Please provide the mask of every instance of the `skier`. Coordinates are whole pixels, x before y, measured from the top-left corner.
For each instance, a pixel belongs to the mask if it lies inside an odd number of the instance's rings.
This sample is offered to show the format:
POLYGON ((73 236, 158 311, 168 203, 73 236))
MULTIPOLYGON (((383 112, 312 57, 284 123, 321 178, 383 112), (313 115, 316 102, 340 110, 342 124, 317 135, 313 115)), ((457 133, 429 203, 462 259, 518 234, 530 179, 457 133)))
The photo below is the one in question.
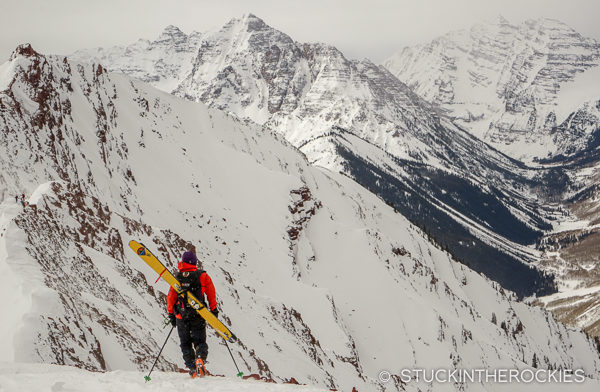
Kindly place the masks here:
MULTIPOLYGON (((190 376, 194 377, 198 375, 202 376, 207 372, 204 366, 208 352, 208 346, 206 342, 206 322, 188 303, 186 299, 178 296, 174 289, 170 288, 167 298, 168 315, 172 325, 176 326, 180 340, 180 346, 185 364, 189 371, 190 376)), ((193 250, 189 250, 182 254, 182 259, 178 266, 179 271, 176 276, 183 289, 190 292, 206 306, 205 294, 208 300, 208 307, 214 315, 218 316, 215 288, 210 277, 204 270, 198 269, 198 260, 193 250)))
POLYGON ((15 195, 15 202, 18 202, 19 198, 19 196, 17 195, 15 195))

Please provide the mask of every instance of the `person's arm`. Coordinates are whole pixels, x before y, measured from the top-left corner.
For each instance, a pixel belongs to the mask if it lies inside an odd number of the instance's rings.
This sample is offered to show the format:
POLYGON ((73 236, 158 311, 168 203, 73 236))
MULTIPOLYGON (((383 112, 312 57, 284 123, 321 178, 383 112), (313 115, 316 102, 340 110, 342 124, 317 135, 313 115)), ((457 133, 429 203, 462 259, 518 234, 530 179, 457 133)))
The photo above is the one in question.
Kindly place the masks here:
POLYGON ((215 288, 213 284, 212 280, 209 275, 205 271, 200 277, 200 283, 204 289, 204 293, 208 299, 209 310, 214 311, 217 309, 217 305, 215 288))
POLYGON ((174 306, 177 302, 178 297, 176 292, 171 286, 170 288, 167 297, 167 310, 169 314, 174 314, 174 306))

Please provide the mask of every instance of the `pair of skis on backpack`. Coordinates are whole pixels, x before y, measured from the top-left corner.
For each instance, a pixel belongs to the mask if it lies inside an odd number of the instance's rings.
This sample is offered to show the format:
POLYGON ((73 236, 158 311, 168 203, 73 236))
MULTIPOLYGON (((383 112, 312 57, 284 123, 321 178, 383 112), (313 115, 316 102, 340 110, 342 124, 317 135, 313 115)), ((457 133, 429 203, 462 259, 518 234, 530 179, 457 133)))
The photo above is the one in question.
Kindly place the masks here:
POLYGON ((133 240, 129 242, 130 248, 148 265, 159 275, 157 281, 162 278, 165 281, 176 291, 178 295, 185 295, 186 300, 189 304, 216 332, 227 341, 235 341, 235 335, 205 306, 189 292, 184 292, 179 282, 174 276, 152 253, 149 249, 139 242, 133 240))
POLYGON ((208 374, 207 369, 206 371, 205 365, 202 359, 198 358, 195 365, 195 369, 190 369, 189 372, 191 378, 203 377, 208 374))

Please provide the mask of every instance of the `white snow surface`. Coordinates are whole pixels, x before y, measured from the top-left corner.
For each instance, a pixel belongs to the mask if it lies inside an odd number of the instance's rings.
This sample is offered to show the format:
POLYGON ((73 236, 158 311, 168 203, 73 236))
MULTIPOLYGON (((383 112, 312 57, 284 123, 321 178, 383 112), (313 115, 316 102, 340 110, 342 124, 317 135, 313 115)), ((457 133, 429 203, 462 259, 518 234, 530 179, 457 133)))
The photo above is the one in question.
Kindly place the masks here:
MULTIPOLYGON (((557 300, 570 298, 577 297, 581 297, 600 292, 600 286, 593 286, 595 287, 590 287, 566 290, 548 296, 540 297, 539 300, 545 304, 557 300)), ((577 281, 573 283, 578 283, 577 281)))
POLYGON ((36 392, 40 391, 63 392, 119 392, 123 391, 132 392, 176 392, 199 389, 208 392, 256 391, 273 392, 322 392, 328 390, 307 386, 278 384, 255 380, 243 380, 230 377, 221 377, 209 376, 192 380, 187 374, 157 371, 152 373, 150 382, 145 382, 144 377, 147 373, 119 370, 102 373, 92 372, 73 367, 44 364, 29 364, 0 362, 0 391, 5 392, 36 392))
MULTIPOLYGON (((199 258, 214 280, 224 321, 240 339, 230 347, 244 371, 281 381, 293 378, 301 383, 342 390, 378 391, 423 390, 423 386, 393 382, 382 385, 376 377, 384 368, 397 375, 402 368, 529 368, 535 353, 541 367, 584 369, 589 384, 596 389, 600 370, 600 359, 593 342, 582 333, 559 324, 545 310, 529 306, 459 263, 427 240, 425 235, 382 201, 344 175, 310 165, 304 156, 279 136, 204 105, 178 99, 148 85, 94 65, 83 65, 56 57, 33 54, 23 67, 16 67, 10 94, 2 93, 0 99, 6 110, 0 118, 0 193, 5 201, 0 207, 0 277, 5 315, 11 319, 1 324, 0 343, 3 361, 70 365, 111 372, 90 383, 115 382, 115 389, 128 385, 135 390, 141 381, 125 381, 140 374, 120 372, 147 369, 167 333, 161 328, 166 287, 126 245, 131 238, 143 241, 172 269, 188 241, 196 245, 199 258), (11 195, 23 192, 31 196, 36 206, 18 207, 11 195), (38 104, 36 111, 18 111, 17 96, 38 104), (32 88, 30 74, 42 74, 38 88, 32 88), (52 91, 41 100, 38 91, 52 91)), ((209 333, 209 369, 216 374, 230 374, 232 365, 229 355, 215 334, 209 333)), ((172 371, 182 366, 176 339, 171 339, 157 368, 172 371)), ((18 366, 9 364, 2 381, 28 385, 18 366)), ((484 391, 495 388, 489 383, 440 386, 444 390, 484 391)), ((214 390, 235 389, 232 380, 214 380, 214 390)), ((95 378, 74 369, 73 380, 95 378)), ((48 379, 63 383, 62 369, 48 379)), ((55 388, 72 386, 70 379, 55 388)))
POLYGON ((8 88, 14 74, 15 66, 14 61, 8 61, 0 65, 0 91, 4 91, 8 88))

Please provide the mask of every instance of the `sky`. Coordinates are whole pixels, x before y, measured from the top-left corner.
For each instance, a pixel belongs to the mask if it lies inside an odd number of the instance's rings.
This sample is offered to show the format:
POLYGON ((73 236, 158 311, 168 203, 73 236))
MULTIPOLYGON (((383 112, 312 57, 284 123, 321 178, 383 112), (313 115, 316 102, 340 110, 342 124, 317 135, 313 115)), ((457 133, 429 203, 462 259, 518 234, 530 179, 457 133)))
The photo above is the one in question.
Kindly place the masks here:
POLYGON ((558 19, 566 23, 585 36, 600 39, 600 25, 597 21, 600 10, 600 0, 359 0, 147 0, 0 0, 0 63, 7 59, 18 44, 30 42, 36 51, 46 54, 68 54, 78 49, 102 46, 126 45, 140 38, 154 39, 170 23, 186 32, 211 30, 224 25, 229 19, 241 17, 244 13, 252 13, 261 18, 268 24, 286 33, 298 42, 324 42, 338 47, 347 57, 359 59, 368 58, 378 63, 405 46, 426 42, 449 31, 466 28, 479 21, 493 20, 500 14, 512 23, 543 17, 558 19))

